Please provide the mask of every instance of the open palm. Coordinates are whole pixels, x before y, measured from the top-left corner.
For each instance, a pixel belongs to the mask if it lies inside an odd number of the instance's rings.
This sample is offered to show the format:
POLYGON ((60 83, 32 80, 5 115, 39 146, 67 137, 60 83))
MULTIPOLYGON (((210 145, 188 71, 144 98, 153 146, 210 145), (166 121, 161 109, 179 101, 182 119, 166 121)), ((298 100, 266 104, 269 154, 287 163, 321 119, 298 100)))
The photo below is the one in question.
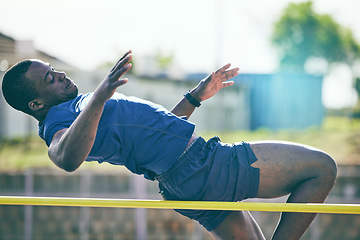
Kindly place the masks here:
POLYGON ((198 85, 196 86, 192 92, 191 92, 194 97, 201 101, 207 100, 208 99, 215 95, 219 90, 226 87, 234 85, 234 81, 228 81, 232 78, 238 75, 239 68, 235 68, 228 70, 231 65, 230 63, 229 63, 220 68, 211 74, 206 78, 200 81, 198 85))

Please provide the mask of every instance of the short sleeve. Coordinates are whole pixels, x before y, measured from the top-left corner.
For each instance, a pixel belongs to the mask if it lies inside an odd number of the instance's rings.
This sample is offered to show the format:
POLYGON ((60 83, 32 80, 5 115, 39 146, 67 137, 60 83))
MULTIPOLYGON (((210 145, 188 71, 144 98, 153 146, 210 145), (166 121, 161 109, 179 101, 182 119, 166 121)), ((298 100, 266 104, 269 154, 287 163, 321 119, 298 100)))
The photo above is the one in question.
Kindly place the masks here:
POLYGON ((47 146, 50 146, 50 144, 55 133, 60 130, 65 128, 69 128, 76 118, 77 116, 76 114, 68 109, 66 109, 60 108, 56 106, 52 108, 51 108, 46 117, 46 118, 43 123, 39 124, 39 136, 46 142, 47 146))

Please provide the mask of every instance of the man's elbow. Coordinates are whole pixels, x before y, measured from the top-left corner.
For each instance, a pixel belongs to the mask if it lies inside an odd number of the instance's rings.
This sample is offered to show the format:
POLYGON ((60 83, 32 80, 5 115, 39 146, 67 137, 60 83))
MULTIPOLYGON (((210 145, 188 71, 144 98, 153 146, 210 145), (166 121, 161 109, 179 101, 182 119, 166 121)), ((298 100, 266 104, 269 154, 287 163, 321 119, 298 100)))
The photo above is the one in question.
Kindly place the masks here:
POLYGON ((61 168, 67 172, 73 172, 79 168, 80 167, 73 164, 64 164, 61 168))
POLYGON ((73 172, 78 169, 81 164, 74 164, 77 162, 73 159, 68 157, 63 156, 59 157, 51 157, 49 154, 50 159, 52 160, 55 165, 61 169, 62 169, 67 172, 73 172))
POLYGON ((81 160, 80 162, 78 159, 70 157, 66 157, 60 162, 63 163, 59 167, 67 172, 73 172, 79 168, 83 161, 81 160))

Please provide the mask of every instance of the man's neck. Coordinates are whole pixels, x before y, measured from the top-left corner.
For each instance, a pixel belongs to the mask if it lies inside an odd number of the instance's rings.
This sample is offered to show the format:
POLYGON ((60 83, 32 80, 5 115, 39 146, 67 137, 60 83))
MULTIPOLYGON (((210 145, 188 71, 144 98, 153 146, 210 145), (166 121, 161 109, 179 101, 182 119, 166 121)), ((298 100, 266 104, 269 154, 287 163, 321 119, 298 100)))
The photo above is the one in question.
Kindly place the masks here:
POLYGON ((65 100, 63 101, 59 101, 58 103, 54 103, 50 105, 46 105, 46 103, 43 108, 38 110, 38 111, 33 112, 32 116, 40 122, 40 123, 44 121, 47 115, 47 114, 52 107, 68 101, 71 101, 69 100, 65 100))
POLYGON ((39 111, 34 113, 32 116, 40 122, 40 123, 44 121, 46 117, 49 110, 50 109, 41 109, 43 110, 39 110, 39 111))

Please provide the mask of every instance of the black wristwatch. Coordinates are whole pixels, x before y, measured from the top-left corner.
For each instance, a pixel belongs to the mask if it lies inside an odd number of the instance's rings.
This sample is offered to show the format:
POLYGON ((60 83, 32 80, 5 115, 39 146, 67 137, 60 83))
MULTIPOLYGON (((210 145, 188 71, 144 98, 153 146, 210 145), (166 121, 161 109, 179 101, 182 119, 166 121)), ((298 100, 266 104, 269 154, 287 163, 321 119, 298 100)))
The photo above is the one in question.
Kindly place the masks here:
POLYGON ((189 90, 184 96, 193 106, 198 107, 202 104, 201 103, 189 93, 191 92, 189 90))

